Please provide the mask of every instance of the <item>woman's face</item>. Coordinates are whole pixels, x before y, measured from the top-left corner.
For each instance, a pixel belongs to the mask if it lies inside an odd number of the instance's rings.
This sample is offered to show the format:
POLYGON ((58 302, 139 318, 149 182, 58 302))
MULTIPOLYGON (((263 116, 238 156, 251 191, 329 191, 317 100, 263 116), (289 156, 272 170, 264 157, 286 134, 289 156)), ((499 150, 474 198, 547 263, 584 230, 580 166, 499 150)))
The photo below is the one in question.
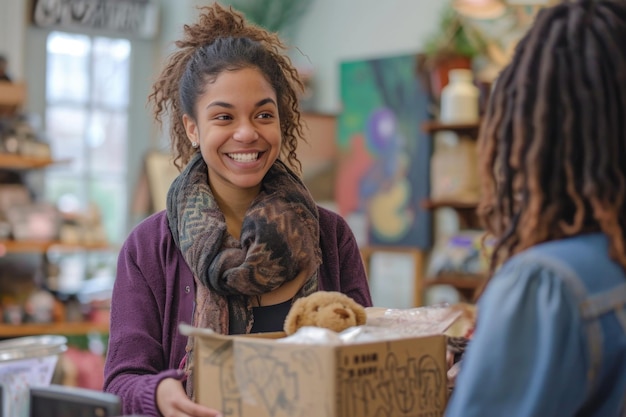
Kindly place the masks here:
POLYGON ((248 190, 260 187, 262 179, 280 154, 282 139, 276 93, 260 71, 251 67, 237 70, 222 72, 214 81, 207 84, 204 95, 199 96, 196 105, 197 121, 186 115, 182 117, 189 140, 198 143, 209 172, 209 181, 214 193, 221 195, 238 190, 248 190))

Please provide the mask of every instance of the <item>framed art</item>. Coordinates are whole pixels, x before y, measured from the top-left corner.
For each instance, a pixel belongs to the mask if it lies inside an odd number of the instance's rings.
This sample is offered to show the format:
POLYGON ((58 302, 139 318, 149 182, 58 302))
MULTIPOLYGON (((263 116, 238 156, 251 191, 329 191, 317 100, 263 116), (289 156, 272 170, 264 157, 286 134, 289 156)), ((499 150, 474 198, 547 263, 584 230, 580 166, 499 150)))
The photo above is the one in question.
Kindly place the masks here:
POLYGON ((424 252, 416 248, 406 247, 371 247, 361 248, 361 254, 364 262, 374 306, 388 308, 411 308, 423 305, 423 288, 425 257, 424 252))

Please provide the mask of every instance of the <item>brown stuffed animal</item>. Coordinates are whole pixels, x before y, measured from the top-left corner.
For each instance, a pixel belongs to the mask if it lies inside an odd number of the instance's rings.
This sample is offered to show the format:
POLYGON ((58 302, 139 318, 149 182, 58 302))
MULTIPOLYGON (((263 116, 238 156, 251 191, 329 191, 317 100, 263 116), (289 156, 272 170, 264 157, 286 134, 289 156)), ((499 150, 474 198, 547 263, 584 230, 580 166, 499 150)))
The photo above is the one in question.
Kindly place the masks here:
POLYGON ((332 291, 318 291, 308 296, 297 299, 293 304, 284 322, 284 331, 288 336, 294 333, 300 328, 306 326, 312 326, 326 328, 336 332, 340 332, 350 327, 365 324, 366 320, 366 315, 365 308, 343 293, 332 291))

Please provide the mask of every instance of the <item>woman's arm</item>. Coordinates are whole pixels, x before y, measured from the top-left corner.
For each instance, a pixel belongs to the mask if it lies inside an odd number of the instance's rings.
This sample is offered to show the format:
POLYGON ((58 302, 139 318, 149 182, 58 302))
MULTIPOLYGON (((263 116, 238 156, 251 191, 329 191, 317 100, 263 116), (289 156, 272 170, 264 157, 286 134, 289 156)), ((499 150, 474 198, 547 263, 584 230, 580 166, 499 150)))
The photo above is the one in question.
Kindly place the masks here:
POLYGON ((320 271, 320 290, 339 291, 349 296, 365 307, 371 306, 372 302, 367 277, 360 252, 353 233, 344 219, 337 214, 320 207, 320 242, 322 250, 323 262, 320 271))
MULTIPOLYGON (((162 310, 157 298, 165 296, 165 291, 156 291, 148 280, 163 279, 160 275, 145 276, 137 264, 135 253, 137 247, 128 241, 121 250, 118 261, 117 275, 113 290, 111 306, 111 319, 109 344, 105 366, 105 378, 104 391, 121 396, 124 414, 142 414, 159 416, 156 406, 156 391, 158 383, 165 378, 182 378, 182 372, 176 369, 169 369, 167 361, 168 356, 163 347, 163 323, 162 310)), ((152 260, 156 265, 159 260, 152 260)))

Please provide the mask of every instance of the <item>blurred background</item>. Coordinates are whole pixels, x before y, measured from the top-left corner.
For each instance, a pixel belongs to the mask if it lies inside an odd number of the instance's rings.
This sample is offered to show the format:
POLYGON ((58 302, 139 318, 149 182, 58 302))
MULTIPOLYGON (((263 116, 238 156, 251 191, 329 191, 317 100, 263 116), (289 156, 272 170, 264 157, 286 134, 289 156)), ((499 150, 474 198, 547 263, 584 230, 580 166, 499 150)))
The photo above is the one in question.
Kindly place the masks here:
MULTIPOLYGON (((319 204, 336 211, 348 220, 360 244, 376 306, 402 308, 441 303, 471 303, 483 280, 488 247, 480 244, 482 232, 473 212, 480 197, 475 169, 475 139, 491 84, 511 56, 516 43, 546 1, 316 0, 234 0, 219 2, 240 9, 252 21, 280 34, 289 46, 289 53, 307 87, 301 98, 301 109, 306 125, 306 141, 299 149, 304 180, 319 204)), ((69 348, 58 363, 55 379, 66 385, 100 389, 108 328, 108 309, 119 247, 132 227, 153 212, 164 209, 166 191, 177 172, 170 159, 166 125, 161 132, 146 106, 151 84, 186 24, 195 20, 198 8, 210 2, 189 0, 0 0, 0 339, 48 334, 67 336, 69 348)))

